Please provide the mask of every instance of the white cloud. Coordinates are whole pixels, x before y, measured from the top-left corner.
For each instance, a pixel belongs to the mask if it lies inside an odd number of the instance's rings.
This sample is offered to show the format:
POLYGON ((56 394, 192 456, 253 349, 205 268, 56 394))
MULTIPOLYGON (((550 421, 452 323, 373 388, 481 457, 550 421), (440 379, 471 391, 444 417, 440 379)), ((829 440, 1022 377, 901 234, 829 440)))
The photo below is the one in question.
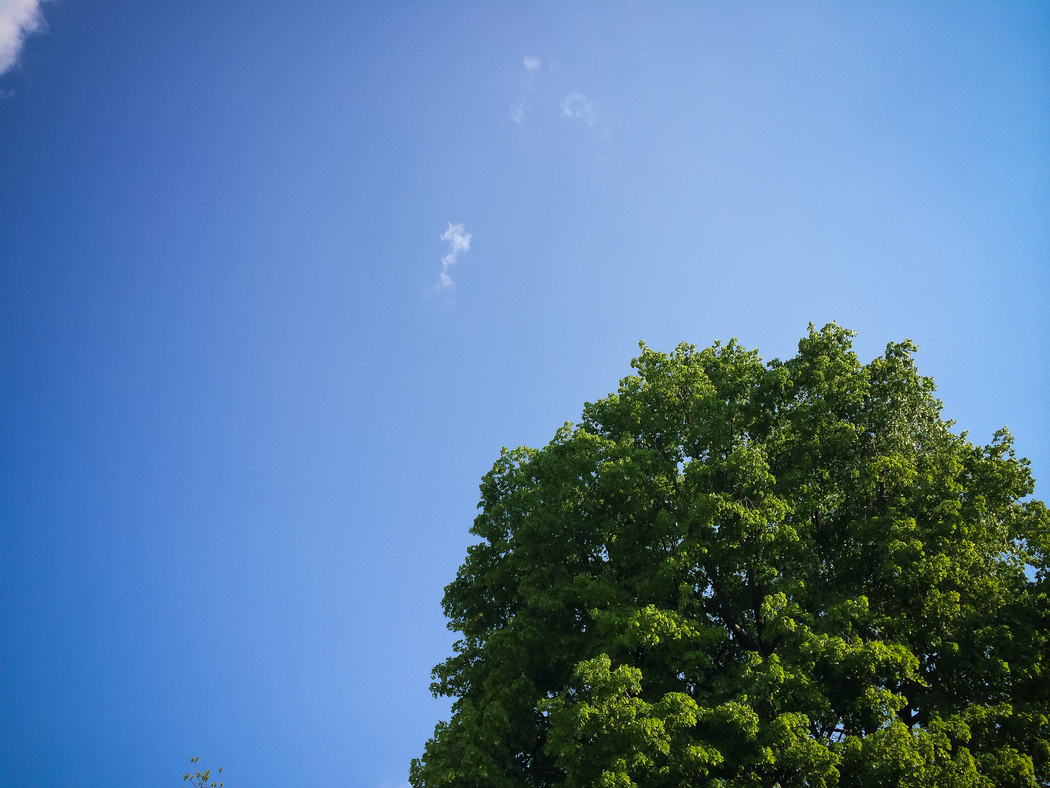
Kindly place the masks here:
POLYGON ((584 120, 588 126, 593 126, 598 120, 599 106, 597 102, 589 99, 584 95, 579 93, 570 94, 562 103, 561 106, 563 116, 584 120))
POLYGON ((448 230, 441 236, 441 240, 448 242, 449 246, 448 253, 442 257, 442 270, 440 274, 441 286, 447 288, 454 288, 454 282, 448 274, 449 267, 457 262, 457 253, 469 251, 470 247, 471 234, 464 232, 464 223, 453 225, 449 223, 448 230))
POLYGON ((45 23, 39 7, 40 0, 0 0, 0 75, 15 67, 25 37, 44 28, 45 23))
MULTIPOLYGON (((534 90, 538 72, 542 63, 541 58, 530 56, 524 56, 522 62, 527 72, 527 76, 522 85, 524 93, 528 93, 534 90)), ((510 115, 515 124, 524 127, 528 106, 527 101, 521 96, 510 108, 510 115)))

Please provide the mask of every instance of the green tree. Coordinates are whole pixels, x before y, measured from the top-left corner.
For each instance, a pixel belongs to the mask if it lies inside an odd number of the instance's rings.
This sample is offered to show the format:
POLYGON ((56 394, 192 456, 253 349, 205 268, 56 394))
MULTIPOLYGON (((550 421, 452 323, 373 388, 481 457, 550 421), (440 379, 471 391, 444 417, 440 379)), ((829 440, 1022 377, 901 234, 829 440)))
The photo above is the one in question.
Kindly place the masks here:
POLYGON ((733 341, 701 350, 682 344, 670 355, 643 348, 617 393, 585 407, 579 426, 565 425, 545 448, 506 450, 482 482, 475 544, 443 597, 450 628, 462 633, 453 656, 434 669, 434 693, 454 698, 451 721, 439 723, 409 779, 416 788, 451 786, 1050 786, 1049 516, 1045 505, 1029 498, 1035 487, 1027 460, 1016 458, 1004 428, 983 448, 950 431, 930 379, 917 374, 911 341, 888 345, 885 354, 863 366, 852 349, 852 333, 832 323, 802 339, 794 359, 768 362, 733 341))

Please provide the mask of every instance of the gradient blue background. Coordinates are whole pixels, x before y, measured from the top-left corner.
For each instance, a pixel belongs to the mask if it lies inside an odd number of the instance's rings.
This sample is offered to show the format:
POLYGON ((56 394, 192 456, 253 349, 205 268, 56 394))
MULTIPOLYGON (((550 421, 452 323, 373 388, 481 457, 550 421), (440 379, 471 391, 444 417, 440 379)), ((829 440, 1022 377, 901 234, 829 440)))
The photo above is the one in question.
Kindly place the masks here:
POLYGON ((224 771, 228 786, 399 786, 448 703, 428 695, 429 669, 451 651, 439 600, 469 545, 479 480, 504 446, 542 445, 588 401, 614 390, 642 338, 657 349, 736 337, 768 358, 790 356, 809 321, 853 327, 863 361, 906 336, 920 343, 919 370, 936 378, 947 414, 981 444, 1006 423, 1047 491, 1050 446, 1050 3, 456 4, 60 1, 43 5, 50 30, 28 38, 19 67, 0 78, 0 238, 0 786, 177 786, 193 755, 224 771), (456 289, 438 287, 447 223, 463 223, 473 242, 450 270, 456 289), (584 94, 592 116, 566 117, 561 103, 584 94))

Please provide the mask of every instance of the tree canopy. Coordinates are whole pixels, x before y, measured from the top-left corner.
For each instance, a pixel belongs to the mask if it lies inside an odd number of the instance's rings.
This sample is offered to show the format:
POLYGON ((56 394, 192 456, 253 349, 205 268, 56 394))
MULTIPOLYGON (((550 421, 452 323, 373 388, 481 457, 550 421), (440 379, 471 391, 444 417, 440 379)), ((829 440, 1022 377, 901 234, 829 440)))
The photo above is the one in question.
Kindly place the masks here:
POLYGON ((831 323, 801 339, 795 358, 766 362, 734 341, 699 350, 683 343, 668 355, 643 346, 616 393, 584 407, 581 424, 561 427, 546 448, 505 450, 481 484, 480 512, 470 530, 479 538, 443 597, 450 628, 462 633, 451 657, 434 669, 434 694, 455 698, 450 721, 440 723, 410 772, 412 786, 581 786, 1050 786, 1049 515, 1034 491, 1028 460, 1016 458, 1010 433, 1002 428, 986 446, 975 445, 943 419, 932 379, 917 374, 911 341, 889 344, 884 354, 864 365, 852 349, 852 332, 831 323))

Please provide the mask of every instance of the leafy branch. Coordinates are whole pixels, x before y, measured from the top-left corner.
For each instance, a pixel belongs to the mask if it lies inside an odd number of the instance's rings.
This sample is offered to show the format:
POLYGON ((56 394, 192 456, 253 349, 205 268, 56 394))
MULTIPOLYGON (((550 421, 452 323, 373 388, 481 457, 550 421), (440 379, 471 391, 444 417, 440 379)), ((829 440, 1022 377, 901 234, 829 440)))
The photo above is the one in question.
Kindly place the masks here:
MULTIPOLYGON (((223 788, 224 782, 211 781, 211 770, 206 770, 193 773, 187 772, 184 777, 184 782, 188 782, 194 788, 223 788)), ((197 764, 200 757, 195 757, 191 759, 191 764, 197 764)), ((222 774, 222 766, 218 770, 217 775, 222 774)))

